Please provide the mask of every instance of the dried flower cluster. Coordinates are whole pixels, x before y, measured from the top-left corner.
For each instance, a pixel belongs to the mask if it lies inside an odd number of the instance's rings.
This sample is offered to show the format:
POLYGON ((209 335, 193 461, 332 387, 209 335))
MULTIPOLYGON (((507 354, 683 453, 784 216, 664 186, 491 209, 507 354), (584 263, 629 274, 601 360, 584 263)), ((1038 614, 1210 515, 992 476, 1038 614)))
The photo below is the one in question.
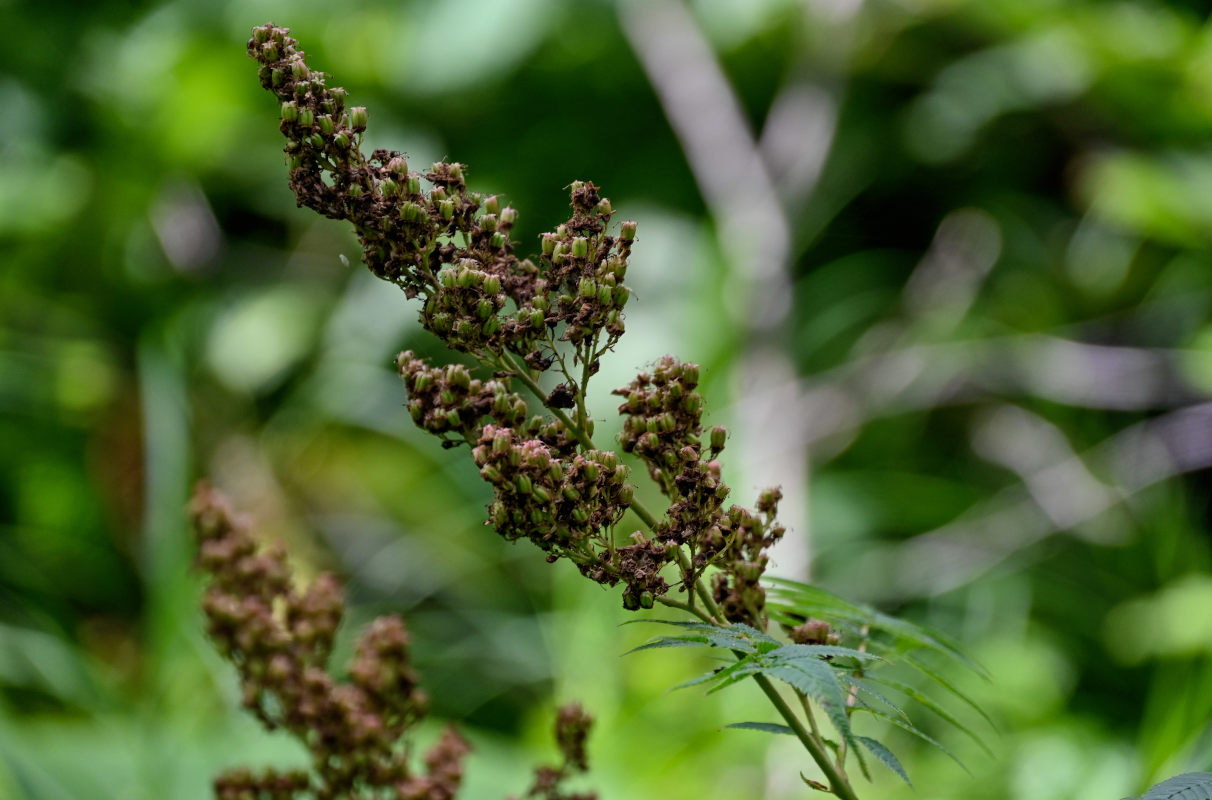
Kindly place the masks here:
MULTIPOLYGON (((320 575, 305 592, 296 591, 281 547, 260 551, 244 520, 233 513, 224 497, 203 483, 197 489, 189 507, 199 544, 198 565, 211 577, 202 602, 210 635, 220 653, 239 669, 244 705, 270 729, 285 728, 309 748, 313 769, 256 772, 243 768, 228 771, 214 781, 217 800, 332 800, 362 797, 401 800, 451 800, 459 790, 469 745, 449 726, 424 757, 424 773, 411 769, 403 735, 426 714, 427 701, 409 657, 409 636, 402 620, 394 616, 378 617, 363 630, 348 670, 349 682, 336 682, 326 668, 343 607, 341 588, 331 574, 320 575)), ((555 734, 565 762, 560 768, 538 767, 532 796, 556 800, 593 800, 594 795, 563 795, 563 780, 587 769, 584 744, 593 720, 576 705, 560 709, 555 734)))
POLYGON ((623 603, 629 609, 648 608, 671 587, 660 571, 679 559, 678 548, 687 547, 690 557, 680 565, 682 589, 692 586, 709 567, 719 567, 713 591, 727 619, 762 625, 763 591, 757 581, 767 561, 762 551, 783 533, 773 521, 773 504, 759 516, 739 507, 723 508, 729 489, 720 479, 718 458, 727 432, 714 427, 703 444, 697 366, 666 357, 624 389, 622 451, 638 456, 672 505, 648 536, 636 531, 618 545, 614 529, 634 502, 627 467, 592 445, 593 422, 584 404, 587 383, 624 330, 623 311, 631 292, 623 282, 637 226, 626 221, 609 234, 613 207, 591 182, 572 183, 570 220, 540 239, 540 252, 531 259, 518 259, 509 235, 518 213, 497 199, 467 190, 465 165, 439 162, 423 173, 410 170, 403 154, 378 150, 366 159, 359 149, 367 118, 365 108, 345 108, 347 93, 310 68, 286 29, 268 25, 256 28, 247 48, 260 65, 261 84, 279 97, 291 182, 299 204, 354 224, 368 268, 422 300, 421 322, 450 348, 473 355, 493 376, 480 380, 465 365, 434 366, 410 352, 400 354, 396 365, 409 393, 408 410, 417 425, 441 438, 445 447, 469 444, 481 475, 495 489, 488 520, 505 539, 530 539, 552 559, 569 558, 588 578, 607 585, 624 584, 623 603), (513 386, 523 382, 552 414, 533 414, 513 386), (539 390, 543 373, 558 374, 555 389, 539 390))

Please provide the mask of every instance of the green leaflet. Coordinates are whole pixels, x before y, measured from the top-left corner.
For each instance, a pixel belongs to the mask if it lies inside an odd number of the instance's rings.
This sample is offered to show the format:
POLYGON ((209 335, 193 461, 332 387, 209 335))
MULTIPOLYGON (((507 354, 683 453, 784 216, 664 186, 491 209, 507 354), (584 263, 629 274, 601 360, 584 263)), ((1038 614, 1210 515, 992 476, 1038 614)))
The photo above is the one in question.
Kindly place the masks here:
POLYGON ((1193 772, 1179 775, 1161 782, 1153 786, 1140 798, 1125 798, 1125 800, 1212 800, 1212 773, 1204 772, 1193 772))
POLYGON ((855 711, 862 711, 884 720, 895 726, 904 730, 933 746, 945 754, 958 764, 966 772, 971 773, 958 757, 942 744, 910 723, 887 714, 860 702, 855 711))
POLYGON ((890 750, 877 740, 861 736, 857 736, 858 741, 882 763, 892 770, 911 787, 913 785, 900 762, 890 750))
POLYGON ((992 758, 993 753, 979 736, 943 708, 933 700, 911 686, 885 678, 872 676, 871 680, 900 692, 921 704, 947 722, 965 733, 992 758))
POLYGON ((742 722, 727 724, 725 728, 753 730, 774 734, 789 735, 794 735, 794 730, 788 726, 774 723, 754 722, 742 722))

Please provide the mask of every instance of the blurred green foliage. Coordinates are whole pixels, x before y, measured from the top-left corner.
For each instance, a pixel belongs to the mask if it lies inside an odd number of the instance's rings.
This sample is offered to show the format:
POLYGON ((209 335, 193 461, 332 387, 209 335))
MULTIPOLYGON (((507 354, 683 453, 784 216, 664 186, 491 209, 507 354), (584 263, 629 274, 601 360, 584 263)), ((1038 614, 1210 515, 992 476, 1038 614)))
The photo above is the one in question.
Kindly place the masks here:
MULTIPOLYGON (((669 2, 443 0, 442 2, 0 3, 0 797, 29 800, 208 796, 209 775, 231 763, 269 763, 299 756, 237 712, 233 675, 204 642, 182 510, 191 480, 207 474, 250 510, 267 538, 284 538, 305 573, 334 567, 349 581, 353 626, 382 611, 404 611, 437 716, 459 721, 477 747, 468 797, 498 797, 525 785, 526 764, 551 758, 546 732, 556 701, 580 699, 600 720, 591 743, 594 783, 606 797, 802 796, 795 771, 806 764, 792 746, 723 724, 753 718, 763 707, 756 689, 664 695, 667 687, 706 668, 687 655, 616 656, 641 640, 616 598, 480 526, 487 493, 465 461, 414 431, 390 357, 402 348, 435 352, 401 294, 338 256, 357 259, 351 232, 295 209, 286 185, 275 107, 258 86, 243 41, 255 23, 289 25, 318 66, 371 109, 368 143, 407 151, 417 164, 445 157, 471 164, 472 189, 498 191, 522 212, 517 238, 525 243, 563 217, 564 186, 581 177, 594 180, 640 228, 632 332, 598 379, 596 416, 612 426, 607 391, 665 351, 704 364, 712 422, 736 424, 753 340, 775 347, 800 377, 792 402, 749 424, 787 431, 793 458, 809 466, 803 485, 783 487, 805 498, 807 516, 794 522, 825 588, 905 614, 957 636, 993 677, 954 679, 996 719, 993 759, 953 735, 945 740, 970 765, 971 776, 909 740, 891 739, 927 797, 1110 799, 1170 775, 1212 767, 1208 470, 1212 466, 1212 30, 1203 3, 1057 0, 685 0, 691 15, 662 15, 669 2), (686 130, 669 122, 672 72, 653 72, 636 24, 688 25, 711 46, 691 78, 717 62, 762 156, 788 232, 785 268, 792 304, 773 332, 754 326, 753 288, 738 265, 726 208, 708 187, 716 166, 750 155, 686 147, 686 130)), ((889 772, 866 792, 882 798, 910 796, 889 772)), ((806 549, 790 551, 779 566, 802 575, 806 549)), ((755 492, 742 464, 730 480, 746 498, 755 492)))

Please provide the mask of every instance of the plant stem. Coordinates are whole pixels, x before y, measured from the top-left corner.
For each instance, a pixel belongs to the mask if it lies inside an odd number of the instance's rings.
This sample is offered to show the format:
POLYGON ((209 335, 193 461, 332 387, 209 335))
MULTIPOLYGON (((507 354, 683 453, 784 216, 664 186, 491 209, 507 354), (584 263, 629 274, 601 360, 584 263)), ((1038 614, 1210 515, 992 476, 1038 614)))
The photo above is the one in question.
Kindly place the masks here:
POLYGON ((844 800, 859 800, 844 774, 839 771, 830 760, 824 747, 805 727, 767 677, 761 674, 755 674, 754 679, 762 689, 776 709, 793 731, 825 775, 834 794, 844 800))

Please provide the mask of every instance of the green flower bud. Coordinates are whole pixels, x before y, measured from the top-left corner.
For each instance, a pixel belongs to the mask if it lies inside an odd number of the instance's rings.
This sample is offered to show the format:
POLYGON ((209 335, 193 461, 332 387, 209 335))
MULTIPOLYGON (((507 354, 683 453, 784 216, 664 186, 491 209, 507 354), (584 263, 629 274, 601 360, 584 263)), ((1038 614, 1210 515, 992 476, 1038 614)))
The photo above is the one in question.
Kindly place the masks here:
POLYGON ((545 325, 545 316, 543 312, 537 309, 529 313, 529 320, 531 328, 539 329, 545 325))
POLYGON ((578 296, 585 298, 589 298, 595 296, 597 289, 596 284, 591 278, 581 278, 578 285, 578 296))
POLYGON ((419 400, 412 400, 407 404, 410 415, 415 423, 420 423, 423 417, 424 411, 423 406, 419 400))
POLYGON ((400 216, 406 222, 418 222, 424 219, 426 216, 424 209, 416 203, 412 202, 406 202, 401 204, 400 209, 400 216))
POLYGON ((494 484, 498 484, 502 481, 502 476, 499 470, 491 464, 488 464, 481 468, 480 473, 483 479, 494 484))
POLYGON ((309 108, 300 108, 298 114, 298 122, 301 126, 308 127, 312 126, 315 121, 315 116, 313 111, 309 108))
POLYGON ((597 481, 600 475, 600 470, 597 464, 591 462, 587 462, 583 465, 582 472, 586 480, 593 482, 597 481))
POLYGON ((482 284, 483 274, 476 269, 468 268, 463 268, 458 272, 457 279, 457 285, 461 288, 467 288, 478 287, 482 284))
POLYGON ((368 119, 367 108, 358 106, 360 107, 353 107, 349 110, 350 124, 356 132, 360 132, 365 129, 368 123, 368 119))
POLYGON ((599 215, 606 216, 613 214, 613 209, 610 200, 606 198, 602 198, 596 207, 595 210, 599 215))
POLYGON ((281 104, 281 119, 288 121, 294 121, 298 119, 299 114, 299 110, 296 102, 292 101, 288 101, 281 104))
POLYGON ((640 594, 639 603, 640 608, 647 609, 653 608, 654 604, 654 594, 650 591, 645 591, 640 594))
POLYGON ((598 287, 597 300, 598 304, 605 307, 609 307, 612 303, 613 299, 613 292, 609 286, 602 285, 598 287))
POLYGON ((379 182, 378 187, 379 193, 385 197, 392 197, 397 193, 398 187, 395 181, 390 178, 384 178, 379 182))
POLYGON ((405 158, 401 156, 395 156, 389 160, 386 166, 388 170, 405 179, 407 178, 407 163, 405 158))
POLYGON ((572 508, 572 516, 575 522, 579 524, 585 524, 588 520, 588 513, 579 505, 572 508))
POLYGON ((408 176, 406 185, 407 191, 410 195, 416 195, 420 194, 420 181, 417 175, 413 174, 408 176))
POLYGON ((499 232, 493 234, 490 240, 490 246, 495 249, 500 249, 504 247, 507 241, 505 235, 499 232))
POLYGON ((439 214, 442 219, 447 220, 453 219, 454 213, 454 203, 450 200, 441 200, 439 203, 439 214))
POLYGON ((565 498, 571 501, 575 501, 580 499, 580 494, 574 486, 570 485, 565 485, 562 489, 562 493, 565 498))
POLYGON ((629 506, 633 500, 634 490, 630 484, 625 484, 620 487, 618 494, 619 501, 624 505, 629 506))
POLYGON ((471 379, 469 371, 464 367, 460 365, 450 365, 446 371, 447 380, 453 385, 466 390, 470 387, 471 379))
POLYGON ((445 417, 447 425, 452 428, 457 428, 461 426, 461 419, 458 411, 454 409, 448 410, 445 417))
POLYGON ((575 237, 572 242, 572 246, 571 251, 574 258, 585 258, 588 254, 588 240, 584 237, 575 237))
POLYGON ((494 214, 483 214, 479 221, 481 227, 488 232, 496 231, 498 226, 498 217, 494 214))
POLYGON ((634 240, 636 234, 637 226, 636 222, 632 221, 626 221, 621 224, 620 235, 620 239, 626 242, 630 242, 634 240))
POLYGON ((262 54, 265 61, 269 62, 278 61, 280 54, 280 50, 277 43, 271 41, 262 45, 262 54))
POLYGON ((696 393, 685 395, 681 403, 682 408, 688 413, 693 414, 697 414, 701 411, 702 403, 702 397, 696 393))
POLYGON ((434 331, 440 334, 446 334, 451 331, 453 324, 453 320, 451 314, 444 312, 434 314, 432 325, 434 331))
POLYGON ((417 375, 413 382, 413 391, 418 392, 425 392, 433 383, 433 379, 430 373, 425 372, 417 375))
POLYGON ((290 65, 292 76, 299 80, 308 79, 310 71, 302 59, 293 59, 290 65))
POLYGON ((519 475, 515 480, 515 487, 520 494, 529 495, 533 492, 533 485, 531 479, 525 475, 519 475))
POLYGON ((633 611, 639 609, 639 598, 631 593, 630 591, 626 591, 623 596, 623 605, 625 610, 633 611))
POLYGON ((516 210, 512 207, 507 207, 500 212, 500 220, 502 225, 512 226, 516 222, 518 214, 516 210))
POLYGON ((484 320, 491 316, 494 312, 493 304, 488 299, 481 299, 476 306, 476 314, 479 319, 484 320))
POLYGON ((494 316, 490 316, 484 323, 481 328, 481 333, 487 337, 492 337, 500 330, 501 326, 500 319, 494 316))
POLYGON ((273 68, 270 73, 271 77, 271 85, 274 87, 281 87, 285 82, 285 71, 279 68, 273 68))
POLYGON ((351 143, 349 135, 342 131, 335 134, 333 141, 336 146, 341 149, 348 149, 351 143))
POLYGON ((676 429, 677 425, 676 419, 674 417, 671 413, 666 412, 659 417, 659 426, 662 431, 668 433, 676 429))
POLYGON ((447 406, 453 405, 455 401, 455 397, 452 391, 448 388, 441 391, 439 397, 442 405, 447 406))
POLYGON ((473 322, 467 319, 461 319, 456 326, 456 333, 461 339, 470 340, 474 338, 477 329, 473 322))
POLYGON ((722 426, 716 426, 711 429, 710 436, 710 446, 713 451, 720 451, 724 448, 727 435, 727 430, 722 426))
POLYGON ((456 273, 454 269, 448 268, 439 272, 438 277, 440 284, 446 289, 454 288, 456 284, 456 273))
POLYGON ((657 434, 653 432, 645 433, 641 439, 641 444, 647 451, 656 451, 659 447, 660 442, 657 434))
POLYGON ((699 365, 691 363, 682 363, 681 376, 682 380, 693 388, 699 382, 699 365))
POLYGON ((453 163, 449 165, 448 172, 449 177, 457 181, 462 182, 464 178, 462 165, 458 163, 453 163))
POLYGON ((551 502, 552 497, 549 491, 545 487, 541 486, 535 486, 533 493, 534 497, 541 502, 546 504, 551 502))
POLYGON ((324 146, 324 138, 319 133, 312 133, 306 140, 313 148, 320 149, 324 146))
POLYGON ((327 115, 321 115, 316 120, 321 132, 325 135, 332 135, 335 131, 335 124, 331 116, 327 115))
POLYGON ((493 215, 497 215, 500 210, 500 206, 498 196, 493 195, 486 198, 483 203, 483 208, 486 214, 493 215))
POLYGON ((544 234, 541 243, 541 251, 544 256, 550 257, 554 252, 557 242, 556 238, 550 234, 544 234))
MULTIPOLYGON (((290 156, 288 159, 288 169, 292 171, 301 168, 304 160, 298 156, 290 156)), ((355 194, 352 189, 359 189, 359 194, 361 187, 354 185, 351 189, 351 196, 355 194)))
POLYGON ((494 275, 490 275, 484 280, 483 287, 485 292, 494 295, 500 292, 501 288, 500 278, 494 275))
POLYGON ((447 193, 444 187, 439 186, 432 189, 430 193, 431 198, 438 201, 442 201, 447 199, 447 193))

